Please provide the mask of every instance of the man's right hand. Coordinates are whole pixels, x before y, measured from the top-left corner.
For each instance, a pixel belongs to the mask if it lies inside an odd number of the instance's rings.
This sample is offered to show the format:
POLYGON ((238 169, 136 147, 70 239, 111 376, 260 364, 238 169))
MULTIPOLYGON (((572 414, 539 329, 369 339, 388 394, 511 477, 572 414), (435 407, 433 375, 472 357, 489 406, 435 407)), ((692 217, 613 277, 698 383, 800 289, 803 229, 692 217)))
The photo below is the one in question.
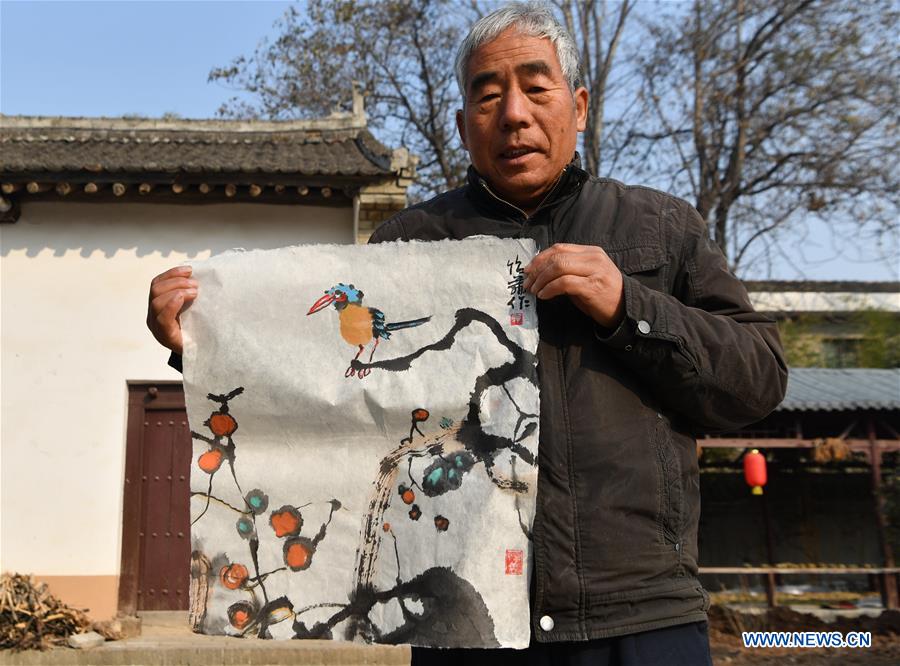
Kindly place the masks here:
POLYGON ((191 278, 192 270, 191 266, 178 266, 161 273, 151 281, 147 319, 148 328, 159 343, 179 354, 183 354, 183 341, 179 315, 196 298, 198 291, 198 282, 191 278))

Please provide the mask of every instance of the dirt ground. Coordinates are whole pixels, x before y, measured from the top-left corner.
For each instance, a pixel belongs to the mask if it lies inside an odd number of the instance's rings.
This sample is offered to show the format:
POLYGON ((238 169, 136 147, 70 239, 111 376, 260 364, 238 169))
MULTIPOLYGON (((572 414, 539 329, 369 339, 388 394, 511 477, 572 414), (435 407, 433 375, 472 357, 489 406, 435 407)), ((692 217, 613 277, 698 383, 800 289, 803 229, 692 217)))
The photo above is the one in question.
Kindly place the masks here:
POLYGON ((877 617, 844 618, 834 622, 827 623, 813 615, 796 612, 786 608, 777 608, 759 616, 741 613, 720 606, 713 606, 709 612, 710 627, 709 632, 714 665, 744 666, 749 665, 782 666, 794 664, 808 666, 823 664, 872 664, 876 666, 895 666, 900 663, 900 611, 885 611, 877 617), (872 631, 872 647, 855 649, 763 648, 752 649, 742 647, 741 631, 839 631, 843 633, 851 631, 872 631))

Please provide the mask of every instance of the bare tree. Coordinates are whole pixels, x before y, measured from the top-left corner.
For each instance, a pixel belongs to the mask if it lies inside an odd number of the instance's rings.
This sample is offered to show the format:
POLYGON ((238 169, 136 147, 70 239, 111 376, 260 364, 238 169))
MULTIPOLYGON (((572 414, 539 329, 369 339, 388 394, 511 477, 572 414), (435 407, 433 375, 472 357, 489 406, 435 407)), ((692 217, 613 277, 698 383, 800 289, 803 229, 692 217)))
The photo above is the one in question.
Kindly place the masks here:
POLYGON ((691 197, 734 270, 776 249, 780 233, 815 215, 836 227, 852 223, 853 233, 893 234, 897 229, 898 183, 896 8, 890 4, 832 0, 694 0, 691 11, 650 22, 653 47, 641 61, 643 115, 641 129, 629 135, 632 165, 665 188, 691 197))
MULTIPOLYGON (((454 112, 461 104, 452 68, 456 49, 471 23, 495 5, 474 0, 309 0, 301 11, 292 6, 275 27, 276 38, 264 40, 251 56, 240 56, 227 66, 213 69, 208 78, 241 92, 220 107, 219 114, 228 117, 283 119, 320 116, 349 103, 353 84, 364 88, 371 127, 381 139, 392 145, 403 145, 419 156, 418 180, 413 197, 422 197, 461 185, 469 159, 456 135, 454 112)), ((599 172, 604 131, 605 95, 613 62, 633 0, 610 4, 603 0, 561 0, 556 3, 558 12, 581 46, 586 83, 591 94, 588 125, 583 141, 587 169, 599 172)))
POLYGON ((464 176, 467 160, 456 136, 452 113, 460 105, 452 65, 455 51, 467 24, 461 15, 463 8, 446 0, 309 0, 300 11, 293 5, 275 27, 278 34, 274 40, 263 40, 252 56, 236 58, 229 66, 213 69, 208 78, 251 94, 251 102, 237 95, 219 108, 220 116, 280 119, 322 116, 338 106, 348 106, 354 84, 363 87, 371 127, 388 143, 407 147, 420 157, 417 188, 426 194, 457 186, 464 176))
POLYGON ((589 102, 586 129, 582 137, 584 165, 589 172, 599 175, 604 155, 604 125, 607 95, 611 87, 611 75, 615 58, 626 27, 626 22, 634 6, 634 0, 623 0, 617 3, 610 3, 605 0, 555 0, 555 4, 569 33, 574 36, 580 49, 584 83, 589 93, 589 102))

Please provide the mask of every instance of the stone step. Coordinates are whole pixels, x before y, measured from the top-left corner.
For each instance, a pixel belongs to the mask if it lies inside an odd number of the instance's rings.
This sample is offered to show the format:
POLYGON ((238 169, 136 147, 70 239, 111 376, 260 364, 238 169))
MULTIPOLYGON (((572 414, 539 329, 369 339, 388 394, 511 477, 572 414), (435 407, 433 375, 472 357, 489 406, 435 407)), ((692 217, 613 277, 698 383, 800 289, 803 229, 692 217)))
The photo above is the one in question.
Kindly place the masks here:
POLYGON ((33 651, 14 653, 7 651, 0 652, 0 665, 7 666, 229 666, 301 666, 408 665, 410 658, 408 647, 356 646, 332 643, 327 646, 305 644, 319 641, 303 641, 303 645, 250 647, 229 645, 207 645, 203 646, 166 644, 152 647, 130 647, 109 644, 89 650, 77 650, 69 648, 56 648, 43 652, 33 651))
POLYGON ((364 665, 407 666, 410 662, 409 646, 368 646, 334 641, 314 640, 275 640, 243 639, 195 634, 188 628, 187 615, 183 612, 141 613, 142 631, 140 636, 119 641, 108 641, 101 646, 86 650, 59 647, 44 652, 34 651, 18 652, 0 651, 0 666, 284 666, 348 666, 364 665))
POLYGON ((89 650, 77 650, 69 648, 56 648, 43 652, 33 651, 14 653, 7 651, 0 652, 0 665, 7 666, 241 666, 317 666, 408 665, 410 658, 409 648, 403 647, 373 646, 357 646, 324 641, 327 645, 308 645, 319 641, 290 641, 301 645, 251 647, 234 645, 232 640, 226 645, 177 645, 169 643, 151 647, 131 647, 111 643, 89 650))

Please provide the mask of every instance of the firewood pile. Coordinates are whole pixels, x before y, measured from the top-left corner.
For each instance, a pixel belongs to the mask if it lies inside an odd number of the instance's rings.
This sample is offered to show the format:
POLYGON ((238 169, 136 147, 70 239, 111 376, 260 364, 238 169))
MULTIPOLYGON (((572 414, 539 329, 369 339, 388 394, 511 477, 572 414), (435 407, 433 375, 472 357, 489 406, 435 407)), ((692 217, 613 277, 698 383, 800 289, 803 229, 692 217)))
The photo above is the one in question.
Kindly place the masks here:
POLYGON ((0 649, 24 650, 29 649, 43 650, 55 645, 64 645, 68 636, 82 631, 91 624, 84 611, 68 607, 48 592, 46 584, 36 586, 30 576, 4 573, 0 579, 0 649))

